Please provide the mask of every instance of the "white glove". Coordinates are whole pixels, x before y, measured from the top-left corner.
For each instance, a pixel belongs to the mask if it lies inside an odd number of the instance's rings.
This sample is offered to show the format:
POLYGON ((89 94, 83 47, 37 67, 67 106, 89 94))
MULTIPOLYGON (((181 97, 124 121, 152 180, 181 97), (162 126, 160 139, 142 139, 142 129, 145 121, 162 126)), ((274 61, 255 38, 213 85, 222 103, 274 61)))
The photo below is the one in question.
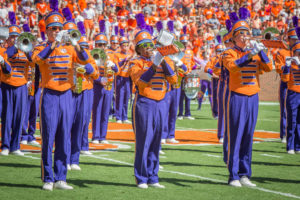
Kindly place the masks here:
POLYGON ((31 87, 32 83, 32 81, 28 81, 27 84, 27 88, 31 87))
POLYGON ((291 66, 291 65, 293 58, 294 57, 286 57, 285 62, 286 67, 287 66, 291 66))
POLYGON ((155 66, 159 66, 163 60, 165 58, 157 51, 153 57, 153 59, 152 60, 155 66))
POLYGON ((107 78, 106 77, 102 77, 101 79, 101 83, 104 87, 107 83, 107 78))
POLYGON ((110 60, 109 59, 106 63, 106 66, 110 68, 111 68, 116 65, 110 60))
POLYGON ((0 63, 1 65, 4 64, 4 59, 1 55, 0 57, 0 63))
POLYGON ((257 47, 256 48, 260 51, 262 51, 266 49, 266 48, 263 43, 257 43, 257 47))
POLYGON ((72 46, 76 46, 78 44, 76 40, 72 39, 70 39, 72 46))
POLYGON ((63 38, 68 32, 68 30, 64 30, 60 31, 57 35, 55 39, 56 41, 61 43, 63 39, 63 38))
POLYGON ((291 57, 293 58, 293 62, 298 66, 300 65, 300 61, 298 57, 294 56, 296 57, 291 57))

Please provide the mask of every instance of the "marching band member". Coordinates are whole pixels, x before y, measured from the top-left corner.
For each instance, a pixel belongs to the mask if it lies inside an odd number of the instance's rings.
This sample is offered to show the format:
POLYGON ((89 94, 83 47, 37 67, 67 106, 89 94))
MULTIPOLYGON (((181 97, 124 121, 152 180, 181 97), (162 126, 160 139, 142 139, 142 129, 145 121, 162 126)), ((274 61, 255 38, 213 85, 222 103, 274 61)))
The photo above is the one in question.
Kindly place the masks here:
MULTIPOLYGON (((291 49, 298 39, 296 33, 296 28, 294 28, 298 26, 298 17, 294 16, 293 19, 293 26, 287 33, 289 48, 290 49, 280 49, 277 53, 277 54, 275 58, 275 64, 276 72, 281 75, 282 75, 282 69, 285 64, 285 61, 286 57, 291 57, 291 49)), ((285 82, 281 80, 280 83, 279 93, 280 107, 280 137, 283 143, 286 143, 287 127, 287 119, 285 102, 287 93, 287 82, 285 82)))
MULTIPOLYGON (((135 49, 138 57, 130 62, 130 76, 137 88, 133 107, 132 111, 133 115, 133 127, 136 138, 136 145, 134 169, 137 185, 140 188, 146 189, 149 186, 160 188, 164 188, 164 186, 159 184, 158 174, 159 166, 159 154, 161 138, 161 134, 163 130, 163 122, 166 116, 164 107, 165 107, 166 101, 164 100, 166 91, 167 81, 171 84, 175 84, 177 80, 177 76, 171 68, 165 61, 161 55, 157 53, 153 55, 153 50, 154 46, 151 34, 147 31, 142 29, 135 36, 135 49), (153 61, 150 60, 153 57, 153 61)), ((146 27, 146 25, 141 27, 146 27)))
POLYGON ((219 53, 223 51, 223 49, 218 47, 221 47, 221 45, 216 45, 215 51, 216 49, 216 55, 210 58, 210 60, 205 67, 204 71, 208 73, 212 76, 211 80, 212 96, 212 114, 215 119, 219 118, 218 117, 218 103, 217 99, 218 85, 219 78, 217 74, 213 73, 215 67, 219 60, 219 53))
MULTIPOLYGON (((195 64, 194 58, 194 54, 192 50, 188 47, 187 48, 188 40, 186 32, 186 28, 187 27, 183 28, 183 33, 180 37, 180 41, 185 47, 184 56, 181 60, 188 70, 187 74, 192 71, 192 69, 195 64)), ((183 103, 185 100, 185 113, 184 117, 187 119, 194 120, 195 118, 191 116, 190 107, 190 99, 186 97, 184 90, 182 88, 180 96, 179 104, 179 108, 178 119, 181 120, 183 119, 183 103)), ((184 79, 183 80, 184 82, 184 79)))
MULTIPOLYGON (((229 92, 229 72, 224 65, 224 61, 222 60, 226 57, 227 51, 229 51, 234 48, 234 45, 231 38, 232 36, 231 32, 232 26, 231 22, 228 18, 225 22, 228 33, 226 33, 223 37, 223 42, 226 48, 222 53, 220 56, 219 64, 221 69, 221 75, 224 87, 223 92, 223 97, 222 94, 219 94, 219 98, 223 98, 222 102, 223 110, 223 124, 220 129, 223 129, 224 133, 223 132, 224 137, 223 144, 223 161, 227 164, 228 147, 227 143, 228 145, 227 123, 228 121, 227 116, 228 118, 227 112, 227 108, 229 92)), ((218 125, 218 129, 219 131, 219 127, 218 125)))
POLYGON ((15 12, 9 12, 9 19, 11 24, 9 27, 9 36, 7 40, 8 47, 4 55, 5 60, 7 58, 8 62, 3 63, 7 67, 2 68, 1 81, 2 82, 1 86, 3 98, 2 123, 1 132, 2 130, 2 144, 1 148, 2 150, 1 155, 8 155, 9 152, 16 155, 24 155, 20 150, 20 143, 22 128, 26 111, 27 98, 28 94, 27 86, 28 78, 27 76, 29 68, 31 64, 31 59, 29 55, 16 48, 14 44, 15 44, 17 39, 21 32, 20 28, 16 24, 15 12))
POLYGON ((228 103, 228 119, 227 117, 228 123, 228 153, 227 164, 229 172, 229 185, 235 187, 248 186, 252 187, 257 186, 250 181, 252 173, 251 171, 252 149, 253 136, 258 114, 258 93, 260 89, 258 79, 260 71, 264 71, 268 72, 272 70, 272 64, 262 49, 266 48, 260 44, 255 44, 253 49, 249 50, 247 46, 250 28, 246 19, 248 16, 249 11, 244 8, 240 8, 240 20, 236 15, 236 13, 231 13, 233 21, 232 34, 232 40, 235 48, 227 50, 223 60, 224 66, 229 70, 229 87, 230 91, 228 103))
MULTIPOLYGON (((112 97, 113 99, 114 76, 120 71, 115 63, 115 59, 114 54, 110 53, 106 53, 107 61, 100 66, 98 68, 100 75, 98 79, 94 81, 94 93, 92 115, 92 126, 93 134, 92 143, 96 144, 100 143, 107 144, 108 142, 106 141, 107 129, 109 116, 109 112, 111 107, 112 97)), ((105 51, 108 42, 105 33, 104 34, 105 28, 105 21, 101 19, 100 24, 100 33, 95 36, 95 47, 101 49, 105 51)))
MULTIPOLYGON (((21 144, 39 145, 39 144, 34 136, 36 128, 36 120, 38 112, 38 104, 41 92, 41 91, 38 84, 36 84, 36 79, 35 75, 36 75, 35 71, 35 67, 30 67, 28 73, 28 84, 27 82, 28 92, 27 107, 25 115, 24 122, 22 128, 21 144)), ((30 32, 30 29, 28 24, 24 24, 23 27, 23 31, 26 32, 30 32)), ((31 51, 30 54, 32 54, 31 51)))
MULTIPOLYGON (((74 68, 73 73, 74 81, 74 85, 72 89, 73 103, 72 123, 71 126, 70 145, 68 145, 69 150, 68 154, 67 165, 68 170, 82 170, 79 166, 79 157, 81 148, 81 144, 84 127, 86 120, 86 116, 88 109, 88 102, 86 90, 87 88, 85 83, 87 82, 86 76, 94 77, 94 79, 98 78, 97 73, 96 67, 91 64, 93 59, 89 57, 88 64, 82 66, 74 61, 74 68), (79 70, 83 70, 82 72, 79 70)), ((63 29, 68 31, 70 33, 75 30, 78 30, 76 24, 72 20, 72 14, 68 7, 65 7, 62 11, 67 21, 63 24, 63 29)), ((86 45, 82 46, 79 42, 79 45, 83 50, 86 45)), ((76 40, 76 38, 72 39, 70 40, 76 40)))
MULTIPOLYGON (((222 76, 221 69, 220 61, 222 52, 224 51, 224 47, 222 43, 221 36, 219 35, 216 36, 218 43, 215 48, 217 58, 217 62, 214 66, 212 70, 213 70, 213 74, 217 75, 218 77, 217 97, 218 113, 218 134, 219 143, 223 143, 224 137, 224 111, 223 107, 224 87, 224 77, 222 76)), ((214 108, 214 104, 213 102, 213 106, 214 108)))
POLYGON ((120 46, 120 50, 121 51, 116 54, 118 64, 120 69, 120 73, 116 78, 116 112, 115 114, 117 123, 131 123, 128 119, 128 103, 130 95, 130 81, 128 71, 129 67, 128 65, 133 56, 133 54, 131 55, 129 51, 129 41, 127 37, 125 37, 124 33, 124 29, 120 29, 120 36, 119 40, 120 46))
POLYGON ((41 99, 40 111, 42 143, 42 179, 44 183, 43 189, 52 191, 54 187, 60 189, 74 189, 66 183, 67 167, 68 142, 71 129, 73 104, 72 93, 71 89, 74 85, 73 76, 73 63, 87 64, 88 56, 86 52, 78 45, 76 41, 72 40, 72 46, 60 44, 67 33, 67 30, 62 30, 63 26, 63 16, 58 12, 58 2, 54 0, 50 1, 50 2, 50 7, 53 11, 47 15, 45 19, 46 27, 46 33, 48 38, 48 42, 41 46, 36 47, 33 53, 33 61, 39 65, 42 77, 42 81, 43 93, 41 99), (54 176, 53 178, 52 163, 52 151, 54 142, 55 142, 54 161, 54 176))
MULTIPOLYGON (((93 104, 93 97, 94 93, 93 90, 93 86, 94 80, 98 79, 99 77, 98 67, 97 66, 94 59, 90 56, 89 55, 90 60, 88 65, 92 65, 94 69, 97 73, 95 75, 94 71, 91 75, 85 75, 83 78, 82 83, 82 88, 84 91, 84 95, 86 95, 86 101, 85 106, 87 106, 86 111, 86 116, 84 120, 83 131, 82 135, 81 148, 81 152, 79 153, 86 155, 90 155, 93 153, 89 152, 89 146, 88 135, 89 125, 91 117, 93 104)), ((88 49, 89 45, 87 41, 87 39, 84 24, 81 22, 77 22, 77 26, 81 33, 81 38, 78 42, 79 45, 83 48, 88 49)))
MULTIPOLYGON (((120 48, 119 47, 119 41, 118 34, 119 30, 118 26, 115 26, 114 29, 114 33, 110 38, 110 45, 106 52, 108 54, 112 54, 110 55, 114 56, 118 53, 120 48)), ((114 93, 112 101, 112 106, 110 110, 109 117, 110 115, 109 119, 113 119, 111 118, 115 117, 116 111, 116 99, 115 95, 116 87, 116 78, 114 81, 114 89, 113 93, 114 93)))
MULTIPOLYGON (((299 120, 300 116, 299 112, 300 104, 300 76, 299 78, 300 70, 300 43, 298 40, 291 49, 293 57, 285 57, 285 66, 282 67, 282 71, 281 80, 287 84, 286 108, 287 112, 287 148, 287 153, 290 154, 300 153, 300 124, 299 120)), ((300 39, 300 29, 298 26, 295 30, 298 36, 298 39, 300 39)))
MULTIPOLYGON (((181 92, 181 87, 182 79, 187 72, 188 70, 187 68, 180 59, 181 58, 173 58, 173 60, 172 60, 168 57, 164 58, 168 64, 173 68, 175 73, 178 78, 176 83, 174 84, 169 84, 170 89, 167 91, 166 96, 165 98, 167 102, 166 105, 166 118, 165 127, 162 133, 162 138, 161 143, 164 144, 167 142, 170 143, 178 143, 180 142, 175 139, 175 129, 177 114, 179 103, 180 96, 181 92)), ((168 28, 170 32, 174 34, 173 21, 169 21, 168 24, 168 28)), ((187 38, 182 38, 188 36, 182 36, 181 41, 187 41, 187 38)), ((160 152, 162 154, 163 154, 161 150, 160 152)))

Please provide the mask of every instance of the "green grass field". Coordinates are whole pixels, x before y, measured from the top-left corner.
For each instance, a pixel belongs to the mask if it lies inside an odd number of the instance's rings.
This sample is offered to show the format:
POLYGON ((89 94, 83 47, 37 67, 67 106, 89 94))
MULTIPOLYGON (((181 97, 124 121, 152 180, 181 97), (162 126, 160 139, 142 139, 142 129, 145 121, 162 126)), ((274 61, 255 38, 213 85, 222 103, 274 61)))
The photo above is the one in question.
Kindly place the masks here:
MULTIPOLYGON (((277 141, 255 143, 253 147, 253 172, 252 181, 257 184, 258 188, 235 188, 227 186, 228 171, 222 160, 222 145, 198 146, 176 146, 164 145, 163 149, 166 154, 160 157, 160 162, 164 169, 159 172, 160 183, 166 186, 166 189, 160 189, 150 188, 146 190, 138 189, 135 183, 133 167, 134 155, 134 144, 126 144, 131 148, 115 151, 99 151, 90 156, 81 156, 80 161, 81 171, 69 171, 67 178, 68 183, 75 187, 73 191, 54 190, 50 192, 41 190, 42 184, 40 177, 40 154, 26 154, 27 157, 10 156, 6 157, 0 156, 0 199, 75 199, 117 199, 124 200, 147 199, 251 199, 300 199, 300 155, 288 155, 285 150, 285 145, 277 141)), ((212 118, 209 105, 204 105, 201 111, 196 111, 196 105, 192 104, 192 115, 197 119, 193 121, 186 120, 178 121, 177 129, 216 129, 217 121, 212 118)), ((256 129, 279 132, 279 106, 260 106, 258 121, 256 129)))

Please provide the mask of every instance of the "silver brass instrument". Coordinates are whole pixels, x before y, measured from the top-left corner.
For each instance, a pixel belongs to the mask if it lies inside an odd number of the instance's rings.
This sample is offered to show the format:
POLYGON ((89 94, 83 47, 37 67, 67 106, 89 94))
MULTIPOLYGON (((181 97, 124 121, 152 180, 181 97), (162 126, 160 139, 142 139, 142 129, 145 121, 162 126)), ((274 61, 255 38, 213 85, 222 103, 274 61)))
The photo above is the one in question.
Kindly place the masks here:
POLYGON ((0 27, 0 40, 3 40, 4 41, 8 39, 9 35, 9 28, 7 27, 0 27))
POLYGON ((16 44, 16 48, 17 48, 25 53, 27 53, 31 52, 34 46, 34 44, 36 41, 36 37, 32 34, 28 32, 23 32, 25 33, 20 34, 18 38, 17 39, 16 44))
POLYGON ((91 54, 95 61, 97 66, 100 67, 100 66, 104 66, 105 63, 107 59, 107 56, 104 50, 97 48, 96 48, 92 50, 91 53, 91 54))
POLYGON ((73 41, 78 42, 81 38, 81 34, 79 30, 72 30, 68 32, 69 33, 64 34, 63 39, 63 43, 69 43, 73 41))

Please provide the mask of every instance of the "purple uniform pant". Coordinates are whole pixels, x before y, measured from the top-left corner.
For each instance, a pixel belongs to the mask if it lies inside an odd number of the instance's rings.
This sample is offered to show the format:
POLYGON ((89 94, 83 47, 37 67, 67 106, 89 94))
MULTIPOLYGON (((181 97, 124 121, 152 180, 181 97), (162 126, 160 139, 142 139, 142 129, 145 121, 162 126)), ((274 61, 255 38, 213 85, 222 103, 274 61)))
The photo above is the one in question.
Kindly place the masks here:
POLYGON ((280 137, 281 139, 287 135, 287 119, 286 106, 286 102, 285 102, 287 94, 287 83, 282 81, 280 83, 279 93, 280 105, 280 137))
POLYGON ((136 179, 137 184, 146 183, 150 184, 159 182, 158 176, 159 166, 159 155, 161 136, 163 129, 163 120, 165 120, 165 109, 164 109, 166 102, 165 100, 158 101, 154 100, 138 95, 137 95, 134 102, 133 109, 133 124, 136 140, 135 160, 134 165, 134 171, 136 179))
POLYGON ((94 84, 94 94, 93 101, 92 118, 92 122, 93 140, 104 140, 106 139, 107 131, 109 116, 110 109, 113 96, 113 89, 109 91, 104 89, 102 85, 98 84, 94 84))
POLYGON ((224 86, 224 104, 223 102, 224 108, 224 133, 223 150, 223 160, 227 165, 228 151, 228 127, 228 99, 230 91, 229 92, 229 87, 227 83, 225 83, 224 86))
POLYGON ((212 83, 212 107, 213 117, 218 117, 218 93, 217 95, 218 91, 218 83, 219 79, 217 78, 212 78, 211 85, 212 83))
POLYGON ((228 135, 228 162, 229 178, 229 182, 233 180, 239 180, 242 176, 246 176, 250 178, 252 174, 251 166, 252 156, 252 150, 253 136, 257 120, 258 110, 258 94, 250 96, 245 95, 237 93, 230 91, 229 101, 228 120, 229 120, 228 135))
POLYGON ((42 180, 45 182, 66 181, 67 170, 66 166, 67 164, 67 160, 68 148, 70 136, 72 120, 73 120, 72 113, 73 113, 72 108, 73 103, 72 92, 73 91, 69 90, 62 92, 49 89, 45 88, 43 91, 41 104, 40 109, 41 124, 42 142, 42 180), (55 143, 54 160, 54 175, 53 177, 52 164, 52 152, 54 143, 55 143))
POLYGON ((26 105, 28 93, 27 86, 25 85, 17 87, 12 86, 4 83, 1 84, 3 102, 2 100, 3 108, 1 117, 1 121, 2 127, 1 126, 2 135, 1 140, 2 144, 1 149, 9 149, 10 151, 14 151, 20 149, 20 142, 22 129, 22 125, 24 121, 26 109, 26 105))
POLYGON ((88 112, 88 99, 87 90, 83 90, 80 94, 73 93, 73 121, 71 131, 71 137, 69 141, 70 142, 68 154, 68 163, 73 164, 79 164, 79 159, 81 147, 82 138, 84 127, 85 125, 88 112))
POLYGON ((225 90, 224 92, 225 86, 225 82, 220 80, 219 79, 218 94, 218 137, 219 139, 224 137, 225 123, 224 118, 225 120, 225 114, 224 110, 225 110, 224 104, 224 100, 225 90))
POLYGON ((116 79, 116 113, 115 111, 116 120, 119 120, 124 121, 128 119, 128 103, 130 95, 130 84, 129 77, 127 77, 117 76, 116 79))
POLYGON ((93 96, 94 94, 93 89, 89 89, 91 90, 86 90, 87 100, 87 113, 84 125, 82 137, 81 150, 86 151, 90 150, 89 149, 88 133, 89 129, 89 125, 91 117, 92 110, 93 106, 93 96))
POLYGON ((167 103, 166 104, 166 115, 168 120, 166 124, 165 122, 164 129, 162 135, 162 139, 170 139, 175 138, 175 129, 177 114, 180 96, 181 90, 181 88, 175 88, 170 91, 171 92, 166 93, 166 97, 165 98, 167 103))
POLYGON ((202 104, 203 98, 206 91, 206 90, 208 91, 208 95, 211 106, 212 108, 212 91, 211 82, 208 80, 202 80, 200 81, 201 87, 201 95, 199 99, 198 100, 198 108, 200 111, 202 104))
POLYGON ((22 129, 22 136, 21 141, 25 140, 29 142, 34 141, 35 139, 34 135, 36 130, 36 121, 38 113, 40 100, 41 92, 41 88, 38 88, 38 89, 34 95, 35 96, 32 96, 28 95, 27 104, 27 109, 26 111, 25 118, 22 129))
POLYGON ((178 116, 183 116, 183 106, 185 100, 185 114, 184 116, 191 116, 190 107, 190 102, 191 100, 185 95, 185 91, 183 90, 181 90, 180 94, 179 107, 179 111, 178 116))
POLYGON ((286 104, 287 114, 287 151, 291 150, 300 151, 300 93, 295 92, 288 89, 287 94, 286 104))

